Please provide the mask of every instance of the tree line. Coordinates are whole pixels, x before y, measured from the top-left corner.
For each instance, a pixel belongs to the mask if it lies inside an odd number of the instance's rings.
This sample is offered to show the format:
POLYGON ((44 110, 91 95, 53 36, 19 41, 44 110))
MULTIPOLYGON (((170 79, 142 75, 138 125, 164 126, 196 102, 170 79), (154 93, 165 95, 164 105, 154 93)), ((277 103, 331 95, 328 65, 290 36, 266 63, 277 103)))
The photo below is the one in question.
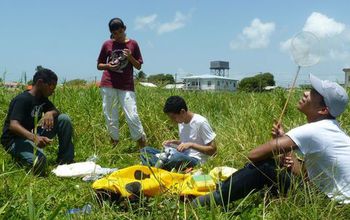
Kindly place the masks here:
MULTIPOLYGON (((264 91, 265 86, 275 86, 275 82, 273 74, 268 72, 263 73, 259 73, 254 76, 244 78, 238 82, 238 91, 255 92, 259 92, 264 91)), ((148 77, 142 70, 134 74, 134 76, 137 81, 149 82, 153 83, 157 85, 162 85, 171 84, 175 83, 175 79, 173 75, 164 73, 149 75, 148 77)), ((68 81, 64 80, 64 84, 68 86, 78 86, 85 85, 89 82, 83 79, 74 79, 68 81)), ((38 65, 35 70, 36 71, 45 68, 40 65, 38 65)), ((25 79, 26 84, 32 84, 31 80, 28 81, 25 79)), ((0 76, 0 83, 4 81, 0 76)))

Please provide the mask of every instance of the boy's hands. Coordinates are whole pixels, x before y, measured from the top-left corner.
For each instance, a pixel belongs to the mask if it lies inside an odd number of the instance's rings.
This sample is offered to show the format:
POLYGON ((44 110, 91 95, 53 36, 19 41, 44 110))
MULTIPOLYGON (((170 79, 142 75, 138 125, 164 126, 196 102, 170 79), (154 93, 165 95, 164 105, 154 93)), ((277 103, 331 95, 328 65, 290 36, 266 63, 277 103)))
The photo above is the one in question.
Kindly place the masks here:
POLYGON ((53 112, 46 112, 43 117, 42 119, 42 123, 41 125, 43 129, 47 131, 51 131, 53 129, 54 125, 54 116, 53 112))
POLYGON ((111 62, 107 64, 107 68, 112 71, 115 72, 119 70, 121 68, 119 67, 120 65, 119 61, 118 63, 116 63, 111 62))
POLYGON ((34 138, 34 142, 39 148, 43 148, 48 145, 52 143, 52 139, 50 139, 44 136, 35 136, 34 138))
POLYGON ((179 141, 177 140, 167 140, 163 142, 162 145, 163 146, 174 144, 178 145, 179 143, 179 141))
POLYGON ((292 173, 297 176, 303 176, 303 168, 302 161, 301 163, 293 152, 289 152, 282 155, 281 154, 280 161, 280 166, 283 167, 284 167, 291 171, 291 173, 292 173))
POLYGON ((285 134, 282 124, 281 124, 276 121, 275 121, 272 128, 271 133, 273 138, 281 137, 285 135, 285 134))
POLYGON ((282 154, 281 157, 280 162, 282 167, 287 167, 285 168, 290 169, 294 166, 294 162, 296 158, 295 159, 292 153, 293 152, 287 152, 289 153, 282 154))
POLYGON ((129 49, 125 49, 123 50, 123 54, 126 58, 127 56, 127 59, 130 59, 131 55, 131 51, 129 49))
POLYGON ((192 147, 193 145, 193 143, 189 142, 185 143, 181 143, 181 144, 177 146, 177 150, 180 152, 182 152, 192 147))

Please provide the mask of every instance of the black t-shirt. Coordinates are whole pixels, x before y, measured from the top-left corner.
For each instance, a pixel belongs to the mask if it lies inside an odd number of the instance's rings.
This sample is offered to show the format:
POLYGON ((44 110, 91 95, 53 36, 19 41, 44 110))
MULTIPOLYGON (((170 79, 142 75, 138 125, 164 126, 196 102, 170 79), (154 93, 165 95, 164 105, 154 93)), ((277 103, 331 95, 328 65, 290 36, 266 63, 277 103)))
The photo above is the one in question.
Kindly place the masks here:
POLYGON ((1 143, 6 149, 12 144, 14 139, 17 135, 13 133, 9 130, 10 120, 17 120, 23 127, 29 131, 33 131, 34 125, 35 115, 39 116, 38 117, 38 122, 41 118, 43 113, 56 109, 52 102, 49 101, 48 98, 38 98, 30 94, 28 90, 16 96, 16 97, 11 101, 6 119, 4 123, 3 132, 1 138, 1 143))

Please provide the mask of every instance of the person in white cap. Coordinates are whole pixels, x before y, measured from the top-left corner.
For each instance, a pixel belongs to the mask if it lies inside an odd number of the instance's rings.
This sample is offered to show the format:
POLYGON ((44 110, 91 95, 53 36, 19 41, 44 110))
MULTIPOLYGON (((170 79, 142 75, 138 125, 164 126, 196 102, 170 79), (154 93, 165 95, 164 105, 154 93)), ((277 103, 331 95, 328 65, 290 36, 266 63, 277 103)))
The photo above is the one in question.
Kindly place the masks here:
POLYGON ((193 205, 209 205, 212 201, 225 207, 231 202, 240 199, 267 186, 271 188, 273 192, 285 193, 290 188, 291 182, 291 178, 295 175, 300 175, 306 180, 310 180, 316 187, 330 198, 342 203, 350 203, 350 138, 341 128, 336 118, 344 112, 348 103, 348 96, 346 91, 338 84, 333 82, 321 80, 310 74, 310 79, 312 87, 311 91, 305 91, 297 106, 298 110, 306 116, 308 123, 293 129, 285 134, 280 124, 274 124, 272 131, 273 139, 266 143, 261 145, 254 149, 249 153, 248 157, 251 162, 241 169, 236 172, 225 181, 212 193, 200 197, 193 201, 193 205), (300 150, 304 157, 305 172, 304 173, 300 163, 296 157, 290 152, 294 150, 300 150), (277 162, 273 159, 275 155, 282 155, 277 162), (287 168, 281 170, 279 166, 287 168))

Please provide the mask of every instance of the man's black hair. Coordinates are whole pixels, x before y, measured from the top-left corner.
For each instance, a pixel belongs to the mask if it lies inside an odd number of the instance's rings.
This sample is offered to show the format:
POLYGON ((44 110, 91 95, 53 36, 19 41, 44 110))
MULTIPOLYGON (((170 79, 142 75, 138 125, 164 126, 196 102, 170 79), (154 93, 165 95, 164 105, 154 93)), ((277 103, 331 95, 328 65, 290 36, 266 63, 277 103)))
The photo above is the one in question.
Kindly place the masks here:
POLYGON ((179 114, 182 109, 184 109, 186 112, 188 109, 185 101, 182 97, 178 96, 170 96, 166 101, 163 110, 164 113, 172 113, 179 114))
POLYGON ((126 29, 126 26, 125 26, 123 21, 119 18, 114 18, 110 20, 109 25, 109 29, 111 33, 114 31, 118 30, 120 28, 126 29))
POLYGON ((41 68, 34 74, 33 79, 33 85, 35 85, 39 79, 42 79, 44 83, 46 83, 50 84, 54 82, 57 83, 58 79, 57 75, 51 70, 50 69, 42 68, 41 68))

